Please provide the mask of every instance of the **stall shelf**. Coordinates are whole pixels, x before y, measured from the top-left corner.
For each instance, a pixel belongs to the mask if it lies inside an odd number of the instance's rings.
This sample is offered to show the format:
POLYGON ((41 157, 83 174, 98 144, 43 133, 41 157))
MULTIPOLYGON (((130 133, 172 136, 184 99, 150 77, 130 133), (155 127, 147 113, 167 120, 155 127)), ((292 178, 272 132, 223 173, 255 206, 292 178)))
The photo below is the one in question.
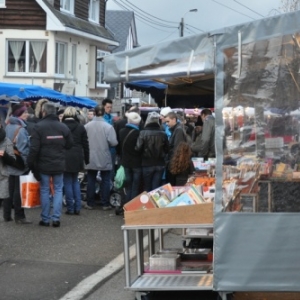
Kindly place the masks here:
MULTIPOLYGON (((126 284, 125 289, 131 290, 138 293, 142 291, 168 291, 213 290, 213 273, 195 273, 189 274, 177 272, 169 273, 149 273, 145 272, 144 265, 145 252, 148 250, 148 258, 157 251, 155 251, 154 235, 156 229, 158 232, 158 250, 163 250, 164 244, 164 240, 163 231, 170 229, 182 229, 182 234, 181 238, 186 239, 195 237, 195 235, 187 235, 187 229, 203 229, 212 232, 213 228, 213 224, 179 224, 170 224, 166 225, 138 225, 122 226, 124 242, 124 256, 126 284), (136 278, 131 278, 130 258, 129 249, 129 231, 135 231, 136 247, 137 274, 136 278), (146 250, 144 246, 144 231, 148 231, 149 244, 146 250)), ((208 238, 208 234, 203 236, 208 238)), ((201 235, 196 236, 200 237, 201 235)))

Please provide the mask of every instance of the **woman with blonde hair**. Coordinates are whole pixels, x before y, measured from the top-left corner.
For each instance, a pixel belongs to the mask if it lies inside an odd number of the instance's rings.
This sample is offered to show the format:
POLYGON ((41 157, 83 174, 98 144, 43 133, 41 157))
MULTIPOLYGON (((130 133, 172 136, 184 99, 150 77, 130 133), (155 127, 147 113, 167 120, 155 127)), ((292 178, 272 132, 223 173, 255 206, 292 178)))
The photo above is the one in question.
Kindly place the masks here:
POLYGON ((73 140, 73 147, 66 151, 66 168, 64 174, 64 188, 66 199, 67 209, 66 214, 71 215, 79 215, 81 207, 81 195, 80 188, 78 180, 78 172, 84 169, 84 163, 87 164, 89 163, 89 146, 87 134, 85 127, 79 122, 77 110, 73 107, 67 107, 64 112, 62 122, 67 125, 72 134, 73 140))
POLYGON ((194 167, 191 160, 192 154, 191 148, 190 147, 188 143, 184 142, 180 142, 178 146, 177 146, 173 155, 170 162, 169 169, 171 175, 170 182, 172 186, 181 186, 185 185, 188 179, 188 176, 194 172, 194 167))

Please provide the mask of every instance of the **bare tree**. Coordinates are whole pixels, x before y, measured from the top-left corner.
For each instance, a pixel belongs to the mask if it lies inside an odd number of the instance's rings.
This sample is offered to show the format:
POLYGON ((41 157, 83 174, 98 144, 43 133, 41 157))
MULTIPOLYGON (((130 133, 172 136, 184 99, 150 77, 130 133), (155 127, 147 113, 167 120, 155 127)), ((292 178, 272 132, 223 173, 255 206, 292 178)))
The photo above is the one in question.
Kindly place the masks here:
POLYGON ((293 11, 300 10, 300 0, 281 0, 281 7, 278 8, 283 12, 288 12, 293 11))

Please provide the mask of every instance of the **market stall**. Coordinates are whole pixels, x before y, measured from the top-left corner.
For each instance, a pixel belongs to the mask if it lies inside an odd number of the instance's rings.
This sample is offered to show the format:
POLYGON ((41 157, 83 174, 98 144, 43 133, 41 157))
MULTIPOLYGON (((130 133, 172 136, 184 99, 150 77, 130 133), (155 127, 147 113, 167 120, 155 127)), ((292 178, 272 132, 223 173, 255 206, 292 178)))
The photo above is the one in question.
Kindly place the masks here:
MULTIPOLYGON (((297 235, 299 228, 299 147, 298 143, 299 129, 299 120, 298 116, 300 93, 299 79, 300 12, 298 11, 223 29, 210 33, 189 37, 155 46, 142 48, 106 57, 104 61, 108 67, 106 81, 122 81, 145 78, 158 78, 162 83, 171 79, 194 83, 213 75, 215 84, 214 96, 216 127, 215 137, 217 154, 213 225, 214 231, 213 288, 223 296, 230 292, 247 291, 300 292, 300 273, 296 263, 299 259, 300 240, 297 235)), ((202 216, 198 215, 198 226, 202 224, 202 216)), ((196 206, 197 211, 202 206, 196 206)))

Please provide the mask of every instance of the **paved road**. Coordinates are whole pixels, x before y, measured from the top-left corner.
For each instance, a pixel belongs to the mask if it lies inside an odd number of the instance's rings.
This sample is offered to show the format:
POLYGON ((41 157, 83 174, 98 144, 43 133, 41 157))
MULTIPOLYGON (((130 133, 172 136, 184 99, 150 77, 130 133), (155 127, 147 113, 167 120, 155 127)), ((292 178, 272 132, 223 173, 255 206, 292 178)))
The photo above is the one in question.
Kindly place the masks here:
POLYGON ((1 238, 0 251, 0 300, 17 300, 21 299, 32 300, 58 300, 85 278, 101 269, 109 262, 123 252, 123 244, 121 227, 123 223, 123 218, 115 215, 113 211, 102 211, 98 209, 92 211, 82 210, 81 216, 73 216, 63 215, 60 228, 38 226, 40 209, 26 209, 27 218, 33 221, 33 225, 17 225, 13 222, 4 222, 2 216, 3 212, 0 208, 0 234, 1 238))

